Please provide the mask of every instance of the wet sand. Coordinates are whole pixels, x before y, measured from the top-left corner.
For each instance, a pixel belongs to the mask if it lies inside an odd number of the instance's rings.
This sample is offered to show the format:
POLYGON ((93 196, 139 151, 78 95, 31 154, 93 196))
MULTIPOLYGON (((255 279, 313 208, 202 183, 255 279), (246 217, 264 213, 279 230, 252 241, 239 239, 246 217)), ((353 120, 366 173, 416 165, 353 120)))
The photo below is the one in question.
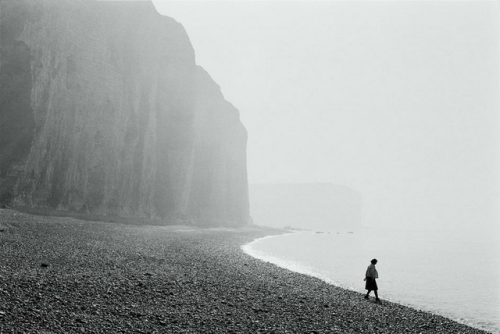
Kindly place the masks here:
POLYGON ((292 272, 253 258, 241 251, 240 246, 256 238, 285 232, 279 230, 252 228, 233 229, 227 228, 204 229, 186 226, 155 226, 86 221, 61 217, 36 216, 0 208, 0 333, 22 332, 65 333, 314 333, 486 333, 442 317, 385 301, 381 305, 364 299, 362 294, 332 286, 318 279, 292 272))

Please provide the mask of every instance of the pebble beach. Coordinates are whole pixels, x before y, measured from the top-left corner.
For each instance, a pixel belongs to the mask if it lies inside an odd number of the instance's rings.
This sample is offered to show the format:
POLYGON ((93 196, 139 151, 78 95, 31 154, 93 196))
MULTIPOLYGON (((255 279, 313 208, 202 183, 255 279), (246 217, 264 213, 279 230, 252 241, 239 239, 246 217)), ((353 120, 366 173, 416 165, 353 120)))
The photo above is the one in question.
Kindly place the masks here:
POLYGON ((36 216, 7 209, 0 209, 0 333, 464 333, 487 333, 443 317, 382 300, 382 305, 365 299, 362 294, 330 285, 318 279, 283 269, 251 257, 241 250, 241 246, 258 238, 287 231, 257 227, 233 228, 199 228, 191 226, 162 226, 89 221, 63 217, 36 216))

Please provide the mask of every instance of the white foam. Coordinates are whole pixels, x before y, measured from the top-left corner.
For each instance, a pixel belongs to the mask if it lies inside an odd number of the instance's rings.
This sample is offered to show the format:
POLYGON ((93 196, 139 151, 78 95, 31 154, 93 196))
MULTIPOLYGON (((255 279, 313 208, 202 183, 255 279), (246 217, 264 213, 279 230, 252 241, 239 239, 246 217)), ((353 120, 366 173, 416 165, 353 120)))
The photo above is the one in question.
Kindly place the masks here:
POLYGON ((271 263, 281 268, 293 271, 298 273, 317 278, 327 283, 333 285, 338 286, 340 285, 322 273, 305 264, 297 262, 293 260, 275 257, 264 252, 256 250, 256 246, 260 243, 265 240, 272 239, 277 237, 281 237, 298 233, 308 233, 306 232, 294 232, 275 236, 268 236, 256 239, 251 242, 241 246, 243 252, 253 257, 262 261, 271 263))

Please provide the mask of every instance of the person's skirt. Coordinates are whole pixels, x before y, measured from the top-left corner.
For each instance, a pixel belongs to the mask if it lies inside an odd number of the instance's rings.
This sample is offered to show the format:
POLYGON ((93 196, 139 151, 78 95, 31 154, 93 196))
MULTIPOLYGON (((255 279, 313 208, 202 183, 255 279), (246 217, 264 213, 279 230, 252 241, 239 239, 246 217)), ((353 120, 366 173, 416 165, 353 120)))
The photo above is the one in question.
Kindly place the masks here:
POLYGON ((365 288, 367 290, 373 290, 377 291, 378 289, 377 284, 375 278, 370 277, 366 277, 366 281, 365 288))

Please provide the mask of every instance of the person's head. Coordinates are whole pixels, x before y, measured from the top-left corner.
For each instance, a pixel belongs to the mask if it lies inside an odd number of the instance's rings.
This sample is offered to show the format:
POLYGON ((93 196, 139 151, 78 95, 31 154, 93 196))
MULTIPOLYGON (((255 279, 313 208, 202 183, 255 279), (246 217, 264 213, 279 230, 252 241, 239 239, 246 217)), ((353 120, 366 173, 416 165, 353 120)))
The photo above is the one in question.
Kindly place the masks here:
POLYGON ((371 263, 375 265, 377 263, 377 259, 373 259, 372 258, 371 263))

